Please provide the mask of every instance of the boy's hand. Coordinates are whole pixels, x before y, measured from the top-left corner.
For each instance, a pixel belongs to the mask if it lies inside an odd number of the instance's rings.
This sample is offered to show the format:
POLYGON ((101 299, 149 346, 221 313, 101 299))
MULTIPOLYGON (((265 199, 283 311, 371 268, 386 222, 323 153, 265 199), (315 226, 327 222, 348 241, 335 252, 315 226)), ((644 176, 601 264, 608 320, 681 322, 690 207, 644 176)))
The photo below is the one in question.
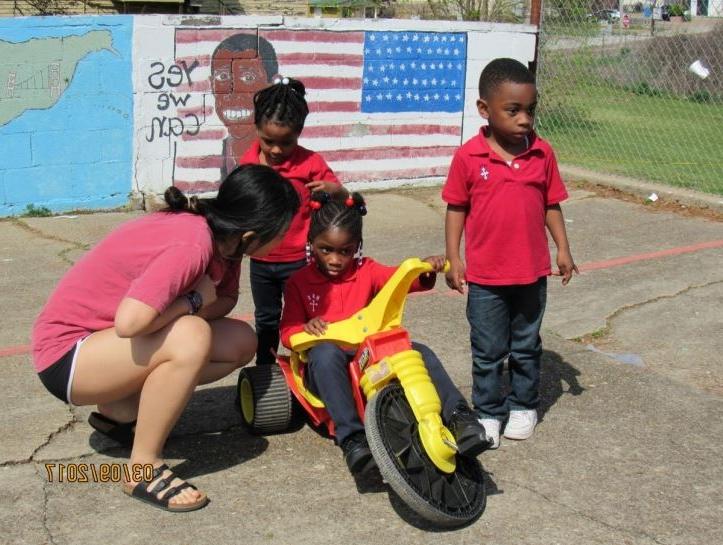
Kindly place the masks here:
POLYGON ((194 288, 202 297, 203 304, 202 309, 207 307, 216 301, 217 297, 216 287, 211 279, 208 275, 203 275, 194 288))
POLYGON ((556 262, 557 262, 558 272, 552 274, 555 276, 562 276, 562 285, 567 285, 573 275, 573 272, 579 274, 579 270, 575 264, 569 250, 560 250, 558 252, 556 262))
POLYGON ((319 317, 315 317, 308 321, 304 326, 304 331, 310 335, 319 336, 324 334, 327 328, 328 323, 319 317))
POLYGON ((464 262, 460 259, 456 259, 454 260, 450 259, 450 267, 445 277, 448 287, 457 291, 462 294, 466 294, 465 267, 464 262))
POLYGON ((322 191, 332 194, 342 189, 342 185, 332 182, 317 180, 309 182, 306 186, 311 192, 322 191))

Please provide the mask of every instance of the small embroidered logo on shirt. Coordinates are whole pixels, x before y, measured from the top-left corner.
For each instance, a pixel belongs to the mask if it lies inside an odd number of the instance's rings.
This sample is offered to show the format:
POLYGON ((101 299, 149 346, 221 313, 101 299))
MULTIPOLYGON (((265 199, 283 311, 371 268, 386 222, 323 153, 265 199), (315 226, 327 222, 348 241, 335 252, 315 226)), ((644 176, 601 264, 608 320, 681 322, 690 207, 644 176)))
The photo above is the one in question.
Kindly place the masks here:
POLYGON ((317 294, 311 294, 307 295, 307 300, 312 312, 315 312, 319 304, 320 298, 321 297, 317 294))
POLYGON ((487 170, 485 166, 483 166, 480 171, 480 175, 485 181, 488 180, 489 175, 489 171, 487 170))

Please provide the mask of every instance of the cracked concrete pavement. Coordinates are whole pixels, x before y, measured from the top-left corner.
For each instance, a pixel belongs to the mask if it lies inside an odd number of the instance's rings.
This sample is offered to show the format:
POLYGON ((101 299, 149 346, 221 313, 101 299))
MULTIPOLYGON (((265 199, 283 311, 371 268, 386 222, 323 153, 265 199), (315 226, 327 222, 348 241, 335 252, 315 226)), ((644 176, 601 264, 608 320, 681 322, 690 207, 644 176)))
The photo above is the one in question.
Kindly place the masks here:
MULTIPOLYGON (((437 533, 411 514, 373 477, 356 482, 347 474, 339 449, 310 429, 263 438, 250 436, 241 428, 233 405, 235 376, 197 390, 167 443, 167 458, 176 471, 208 493, 213 502, 200 512, 178 515, 165 513, 128 498, 112 483, 59 482, 59 467, 71 464, 111 464, 122 462, 129 452, 96 433, 85 423, 91 407, 67 408, 46 392, 33 372, 27 345, 33 319, 66 267, 109 230, 139 213, 112 213, 50 218, 22 218, 0 222, 0 283, 3 307, 0 346, 3 418, 0 427, 0 543, 52 544, 186 542, 314 544, 363 541, 369 543, 538 544, 708 544, 717 542, 723 520, 722 410, 723 294, 723 221, 713 218, 683 217, 666 209, 602 197, 578 187, 563 206, 574 257, 582 271, 566 288, 551 278, 543 335, 542 420, 533 439, 523 442, 503 441, 501 449, 481 455, 491 493, 483 516, 468 527, 437 533)), ((435 188, 369 194, 364 249, 382 262, 395 263, 407 256, 443 253, 443 207, 435 188)), ((464 298, 448 291, 441 280, 434 292, 410 298, 405 321, 413 336, 435 348, 466 397, 470 396, 470 360, 464 298)), ((245 267, 236 315, 248 318, 252 311, 245 267)))

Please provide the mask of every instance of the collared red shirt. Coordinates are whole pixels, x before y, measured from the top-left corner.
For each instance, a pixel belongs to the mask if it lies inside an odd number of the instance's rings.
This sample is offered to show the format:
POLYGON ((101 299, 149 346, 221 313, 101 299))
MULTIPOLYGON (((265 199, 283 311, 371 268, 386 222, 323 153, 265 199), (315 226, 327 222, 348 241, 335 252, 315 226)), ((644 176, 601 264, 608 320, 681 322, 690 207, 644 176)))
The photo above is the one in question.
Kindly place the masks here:
MULTIPOLYGON (((340 184, 339 180, 321 156, 317 153, 298 145, 287 160, 278 165, 270 165, 273 169, 290 181, 300 197, 301 205, 280 245, 264 258, 254 258, 260 261, 275 262, 288 262, 300 260, 305 257, 305 245, 310 224, 310 191, 305 185, 313 181, 324 181, 340 184)), ((260 145, 257 139, 239 159, 238 164, 259 164, 260 145)))
POLYGON ((567 192, 560 176, 555 155, 550 145, 533 132, 529 137, 529 147, 508 163, 492 150, 484 136, 484 126, 479 134, 470 139, 455 153, 442 194, 443 200, 449 204, 467 208, 464 228, 466 272, 467 281, 485 285, 506 285, 529 284, 551 273, 551 263, 545 227, 546 208, 567 199, 567 192))
MULTIPOLYGON (((395 272, 397 268, 383 265, 369 258, 364 258, 360 267, 355 263, 339 278, 331 278, 322 273, 314 262, 309 264, 295 272, 287 282, 284 295, 284 306, 280 326, 281 340, 284 346, 290 348, 289 340, 292 335, 303 330, 303 325, 316 316, 330 323, 348 318, 366 306, 395 272)), ((433 288, 435 276, 428 281, 421 282, 419 278, 410 286, 410 292, 427 290, 433 288)))

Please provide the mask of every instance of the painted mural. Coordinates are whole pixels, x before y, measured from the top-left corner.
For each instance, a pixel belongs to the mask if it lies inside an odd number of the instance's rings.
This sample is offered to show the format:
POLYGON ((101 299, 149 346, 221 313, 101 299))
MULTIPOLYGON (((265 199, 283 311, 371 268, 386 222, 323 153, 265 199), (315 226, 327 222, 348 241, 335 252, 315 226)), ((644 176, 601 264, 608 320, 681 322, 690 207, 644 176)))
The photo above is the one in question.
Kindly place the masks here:
POLYGON ((446 22, 443 29, 432 21, 285 19, 281 17, 222 17, 219 24, 200 26, 194 17, 147 15, 135 16, 58 17, 0 19, 0 216, 23 214, 29 205, 59 211, 110 208, 126 204, 130 195, 160 195, 171 184, 191 193, 212 192, 254 138, 253 95, 279 75, 303 80, 311 110, 299 143, 322 154, 341 180, 361 188, 439 182, 445 175, 454 150, 478 130, 481 122, 474 104, 479 73, 490 59, 506 55, 527 63, 534 58, 535 28, 528 26, 446 22))
POLYGON ((255 135, 253 124, 253 93, 267 85, 276 76, 291 76, 302 80, 307 88, 311 113, 301 141, 307 147, 322 152, 344 182, 425 177, 444 175, 454 148, 461 143, 467 33, 407 32, 333 32, 321 30, 270 30, 252 34, 229 30, 181 30, 176 30, 176 63, 197 66, 196 76, 203 76, 192 89, 210 93, 205 112, 187 111, 184 115, 202 115, 197 131, 185 131, 176 149, 174 182, 185 190, 200 191, 212 189, 221 177, 232 168, 255 135), (224 136, 220 152, 197 143, 216 138, 220 131, 224 136), (211 54, 193 56, 193 51, 217 39, 218 43, 211 54))
MULTIPOLYGON (((172 37, 172 55, 143 62, 135 80, 145 84, 143 96, 137 98, 136 126, 143 127, 144 139, 138 140, 136 185, 159 192, 170 183, 188 192, 202 193, 214 190, 255 136, 252 95, 278 76, 294 77, 305 82, 310 113, 299 143, 322 154, 344 183, 381 186, 440 179, 445 176, 454 150, 480 128, 481 121, 473 102, 477 95, 477 79, 483 66, 496 56, 511 56, 529 63, 534 57, 534 33, 513 33, 492 28, 485 32, 455 31, 432 31, 429 22, 404 22, 411 29, 399 30, 399 21, 389 21, 369 31, 359 25, 333 29, 313 28, 314 21, 308 20, 309 27, 284 28, 202 27, 175 27, 172 37)), ((136 31, 137 51, 143 32, 136 31)))
POLYGON ((29 205, 59 210, 78 208, 107 208, 125 204, 128 199, 132 160, 132 95, 131 72, 132 18, 128 17, 74 18, 72 26, 60 18, 32 18, 4 19, 0 21, 0 150, 0 215, 21 214, 29 205))

